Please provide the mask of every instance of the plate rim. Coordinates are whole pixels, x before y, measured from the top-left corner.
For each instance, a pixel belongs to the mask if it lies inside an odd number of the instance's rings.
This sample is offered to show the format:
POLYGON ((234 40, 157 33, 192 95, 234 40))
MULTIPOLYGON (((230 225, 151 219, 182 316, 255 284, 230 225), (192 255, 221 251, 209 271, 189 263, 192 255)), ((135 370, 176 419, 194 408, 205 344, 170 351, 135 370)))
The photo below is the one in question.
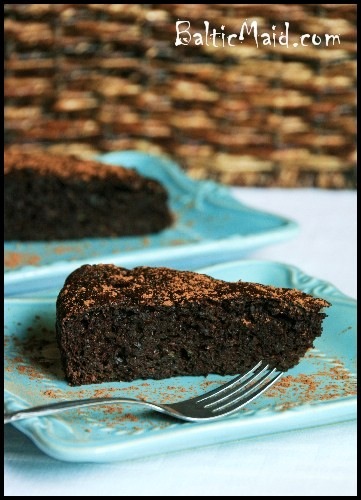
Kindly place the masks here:
MULTIPOLYGON (((319 402, 315 404, 304 404, 278 413, 271 410, 265 412, 259 411, 247 418, 241 420, 234 417, 205 424, 188 424, 176 428, 172 426, 155 435, 151 432, 146 436, 127 436, 124 442, 118 441, 112 444, 108 442, 102 446, 97 443, 88 442, 86 446, 79 447, 79 443, 75 442, 74 446, 64 445, 49 438, 42 430, 42 426, 35 425, 41 418, 36 418, 22 422, 15 422, 15 426, 32 440, 42 451, 57 459, 74 462, 108 462, 125 460, 150 456, 159 453, 167 453, 212 444, 204 441, 213 435, 213 441, 218 443, 225 442, 295 429, 300 429, 356 419, 356 396, 349 396, 333 401, 319 402), (184 445, 182 437, 192 435, 192 446, 184 445), (154 452, 154 441, 157 437, 158 452, 154 452), (169 441, 179 443, 169 449, 169 441), (214 433, 219 433, 220 439, 214 440, 214 433), (236 431, 236 437, 231 436, 230 429, 236 431), (265 425, 264 430, 260 432, 261 425, 265 425), (323 418, 322 423, 318 422, 319 417, 323 418), (287 420, 287 429, 283 424, 287 420)), ((275 261, 259 260, 254 259, 229 262, 199 269, 200 272, 212 270, 216 271, 223 267, 229 268, 233 266, 237 269, 251 263, 255 265, 280 266, 294 276, 303 276, 310 279, 304 282, 322 286, 318 288, 324 298, 330 297, 334 303, 347 304, 356 309, 357 301, 346 295, 329 282, 307 275, 297 267, 275 261)), ((55 298, 49 298, 14 297, 4 299, 4 303, 23 302, 27 303, 31 302, 54 303, 55 298)), ((4 394, 8 397, 19 397, 5 389, 4 394)), ((45 418, 56 419, 56 416, 45 418)))
MULTIPOLYGON (((231 187, 211 180, 199 180, 190 178, 173 159, 156 154, 133 150, 124 150, 122 151, 115 151, 96 156, 95 158, 105 163, 118 166, 122 164, 121 157, 128 158, 124 163, 128 163, 130 158, 135 157, 134 165, 136 169, 136 158, 140 162, 149 159, 156 162, 160 169, 172 178, 177 185, 181 185, 192 191, 192 196, 200 193, 211 203, 217 203, 225 209, 237 210, 241 212, 248 212, 277 218, 279 222, 278 227, 246 235, 234 235, 216 240, 204 240, 177 246, 167 246, 159 248, 146 248, 126 251, 121 254, 127 262, 135 258, 150 259, 156 259, 160 252, 175 259, 183 257, 196 256, 205 252, 217 252, 221 244, 226 251, 239 250, 247 250, 264 246, 291 238, 299 232, 299 224, 295 221, 284 216, 250 206, 235 198, 231 192, 231 187)), ((24 265, 14 270, 10 269, 5 269, 6 284, 16 279, 19 273, 24 273, 33 275, 37 274, 42 275, 42 268, 50 268, 50 272, 59 265, 64 266, 70 263, 77 267, 90 261, 113 258, 117 253, 88 258, 75 259, 70 261, 65 259, 42 265, 24 265)), ((57 240, 58 243, 64 245, 69 243, 83 241, 76 239, 72 240, 57 240)), ((5 248, 7 243, 17 243, 14 241, 5 243, 5 248)), ((88 238, 84 240, 92 240, 88 238)))

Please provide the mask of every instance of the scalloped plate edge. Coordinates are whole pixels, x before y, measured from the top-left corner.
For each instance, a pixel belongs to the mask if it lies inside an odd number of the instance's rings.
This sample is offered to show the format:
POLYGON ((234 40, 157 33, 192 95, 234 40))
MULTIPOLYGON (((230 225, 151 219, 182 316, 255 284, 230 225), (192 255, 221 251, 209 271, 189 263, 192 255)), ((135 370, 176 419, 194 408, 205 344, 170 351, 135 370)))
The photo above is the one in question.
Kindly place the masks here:
MULTIPOLYGON (((227 419, 212 423, 202 425, 182 423, 180 427, 172 427, 152 435, 128 437, 124 442, 108 442, 103 445, 81 444, 77 441, 74 446, 69 445, 68 441, 63 442, 59 439, 54 440, 35 425, 24 427, 21 422, 15 423, 15 427, 26 435, 45 453, 59 460, 74 462, 110 462, 141 458, 160 454, 173 452, 248 438, 306 428, 332 424, 356 419, 356 398, 348 398, 337 403, 322 403, 316 406, 310 405, 293 408, 281 413, 269 412, 246 415, 241 419, 227 419), (153 442, 156 438, 156 448, 153 442)), ((50 419, 55 417, 46 417, 50 419)))
MULTIPOLYGON (((42 450, 49 455, 60 460, 75 462, 107 462, 125 460, 209 445, 215 442, 219 443, 291 430, 330 424, 355 419, 357 409, 355 396, 331 402, 321 402, 293 408, 283 412, 265 411, 260 411, 246 415, 241 419, 234 417, 204 425, 184 424, 180 427, 172 427, 157 435, 157 452, 154 451, 154 435, 131 437, 122 442, 107 443, 102 446, 90 444, 79 446, 69 446, 69 442, 49 438, 38 419, 16 423, 15 426, 25 434, 42 450), (216 432, 217 440, 213 439, 216 432), (193 445, 186 444, 191 441, 193 445)), ((213 275, 226 270, 233 269, 234 274, 239 269, 252 265, 277 267, 288 272, 293 284, 298 288, 325 298, 331 298, 335 302, 346 303, 356 309, 356 301, 344 294, 330 283, 305 274, 297 267, 277 262, 252 260, 250 261, 238 261, 202 268, 197 271, 213 275)), ((11 406, 15 407, 21 403, 21 399, 8 391, 4 391, 11 406)), ((18 299, 5 299, 5 302, 37 300, 49 302, 55 299, 18 299)), ((54 417, 48 417, 56 427, 58 423, 54 417)))
POLYGON ((102 256, 70 260, 62 260, 41 266, 31 265, 24 265, 20 269, 5 271, 5 295, 15 295, 19 284, 25 280, 39 278, 59 272, 69 273, 76 268, 86 263, 113 262, 126 266, 144 265, 157 265, 165 260, 167 266, 179 267, 186 262, 194 262, 192 269, 225 261, 224 253, 229 261, 237 258, 242 254, 261 247, 288 239, 296 235, 299 230, 299 224, 294 221, 277 214, 273 214, 246 205, 232 196, 229 188, 210 180, 194 180, 187 176, 177 163, 165 157, 136 151, 129 151, 113 152, 98 156, 97 159, 115 165, 124 164, 127 168, 136 167, 150 160, 156 162, 156 167, 164 172, 173 179, 174 183, 186 191, 190 191, 198 201, 205 200, 209 203, 230 210, 275 216, 279 221, 278 227, 247 235, 234 235, 216 240, 196 242, 173 247, 168 246, 159 248, 141 249, 119 253, 106 254, 102 256))

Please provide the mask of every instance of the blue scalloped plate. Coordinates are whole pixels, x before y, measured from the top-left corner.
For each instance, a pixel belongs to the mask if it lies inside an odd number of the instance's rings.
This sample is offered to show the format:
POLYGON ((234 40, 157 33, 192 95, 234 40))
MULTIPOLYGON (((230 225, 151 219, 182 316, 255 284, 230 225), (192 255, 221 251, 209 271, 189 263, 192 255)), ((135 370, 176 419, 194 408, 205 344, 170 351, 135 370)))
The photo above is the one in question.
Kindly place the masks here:
MULTIPOLYGON (((296 268, 277 263, 258 261, 241 261, 205 268, 200 271, 231 282, 240 279, 299 289, 331 301, 324 324, 324 333, 315 343, 315 347, 269 391, 235 415, 214 422, 199 424, 176 421, 161 415, 134 407, 118 406, 77 410, 49 417, 35 418, 16 423, 16 427, 30 437, 41 450, 58 459, 77 462, 102 462, 124 460, 295 429, 356 419, 356 302, 343 294, 330 284, 306 275, 296 268)), ((50 293, 48 298, 11 298, 5 300, 5 406, 9 411, 58 400, 106 395, 113 396, 141 397, 152 401, 169 402, 184 399, 203 392, 231 378, 212 375, 205 377, 177 377, 160 381, 142 380, 129 383, 112 383, 74 388, 64 382, 54 335, 55 299, 50 293)))
MULTIPOLYGON (((5 242, 5 271, 14 271, 21 269, 21 280, 27 276, 44 275, 44 271, 38 271, 45 265, 68 263, 65 271, 56 284, 60 286, 66 275, 82 263, 111 262, 116 258, 118 264, 130 267, 138 265, 164 265, 181 269, 195 269, 201 266, 209 265, 241 258, 257 248, 289 238, 296 234, 298 227, 296 223, 285 218, 247 207, 234 199, 227 188, 210 181, 195 181, 186 176, 177 164, 166 158, 134 151, 122 151, 103 155, 97 158, 102 162, 136 168, 143 175, 157 179, 165 186, 169 194, 171 210, 175 215, 175 220, 172 226, 158 234, 145 237, 101 238, 47 242, 5 242)), ((56 279, 55 272, 60 268, 56 267, 50 271, 52 279, 56 279)))

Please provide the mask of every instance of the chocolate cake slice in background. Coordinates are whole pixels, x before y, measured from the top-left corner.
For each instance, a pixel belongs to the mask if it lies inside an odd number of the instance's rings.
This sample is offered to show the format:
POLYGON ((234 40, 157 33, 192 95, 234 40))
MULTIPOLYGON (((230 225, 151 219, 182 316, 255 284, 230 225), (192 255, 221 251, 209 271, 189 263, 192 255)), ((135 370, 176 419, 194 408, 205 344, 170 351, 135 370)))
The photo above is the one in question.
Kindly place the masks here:
POLYGON ((152 234, 158 232, 170 225, 171 217, 167 204, 167 192, 159 182, 139 175, 135 170, 102 164, 94 161, 81 160, 71 156, 54 155, 44 152, 27 154, 17 150, 7 150, 4 157, 5 207, 4 230, 5 240, 54 240, 75 239, 87 237, 113 237, 152 234))
POLYGON ((139 267, 129 270, 111 265, 83 265, 69 275, 57 299, 56 332, 66 378, 70 384, 75 385, 113 381, 128 381, 147 378, 159 379, 179 375, 238 374, 262 360, 284 372, 295 365, 322 332, 323 308, 331 305, 325 300, 313 297, 295 289, 280 288, 245 282, 224 282, 198 273, 161 268, 139 267))

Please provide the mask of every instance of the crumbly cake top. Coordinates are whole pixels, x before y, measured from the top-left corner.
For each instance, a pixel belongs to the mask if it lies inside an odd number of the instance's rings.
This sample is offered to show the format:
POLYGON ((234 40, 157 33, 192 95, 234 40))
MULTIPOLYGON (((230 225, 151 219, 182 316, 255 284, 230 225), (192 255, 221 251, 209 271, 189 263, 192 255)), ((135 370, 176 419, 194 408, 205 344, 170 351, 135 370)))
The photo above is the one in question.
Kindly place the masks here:
POLYGON ((63 318, 81 313, 94 308, 105 306, 118 306, 136 305, 154 307, 162 306, 167 307, 206 300, 212 302, 229 299, 239 300, 243 298, 251 301, 267 300, 278 303, 280 310, 285 307, 288 311, 290 306, 317 313, 322 307, 329 307, 329 303, 322 299, 313 297, 295 289, 281 288, 254 283, 242 282, 227 282, 212 278, 206 275, 188 271, 179 271, 163 267, 140 267, 130 270, 109 264, 99 264, 97 265, 83 265, 68 276, 58 298, 57 304, 59 316, 63 318))
POLYGON ((80 159, 75 156, 56 155, 46 152, 24 152, 12 149, 5 150, 4 155, 4 173, 8 174, 15 171, 22 171, 31 170, 40 175, 54 175, 64 179, 69 178, 87 181, 94 179, 107 179, 121 181, 125 183, 135 190, 146 187, 157 188, 163 190, 163 187, 156 181, 149 179, 138 174, 135 170, 119 166, 107 165, 96 161, 80 159))

